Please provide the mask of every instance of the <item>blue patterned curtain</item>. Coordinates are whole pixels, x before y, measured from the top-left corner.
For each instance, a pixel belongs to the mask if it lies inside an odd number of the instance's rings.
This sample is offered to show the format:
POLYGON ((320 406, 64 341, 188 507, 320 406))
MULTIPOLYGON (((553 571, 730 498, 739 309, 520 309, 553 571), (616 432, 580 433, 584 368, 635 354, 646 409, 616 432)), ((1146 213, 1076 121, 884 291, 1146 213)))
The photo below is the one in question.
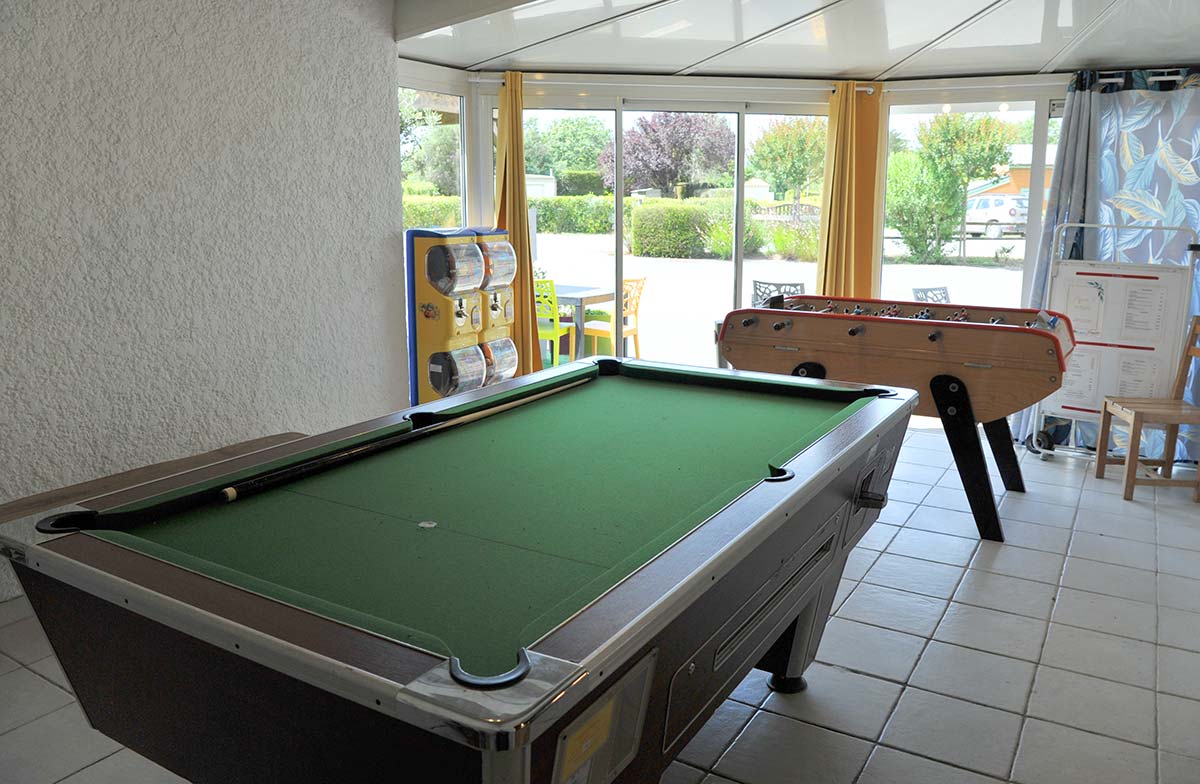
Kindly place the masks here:
MULTIPOLYGON (((1149 71, 1129 71, 1117 75, 1121 82, 1113 83, 1112 73, 1079 72, 1070 85, 1031 293, 1031 306, 1044 306, 1057 225, 1072 222, 1116 224, 1118 229, 1068 230, 1063 240, 1063 257, 1139 263, 1192 264, 1186 248, 1192 237, 1186 232, 1152 231, 1147 226, 1186 226, 1200 232, 1200 96, 1200 70, 1182 69, 1180 80, 1153 80, 1149 71)), ((1176 457, 1200 458, 1200 432, 1186 428, 1181 435, 1176 457)), ((1200 376, 1194 362, 1185 398, 1195 404, 1200 398, 1200 376)), ((1148 433, 1143 449, 1148 454, 1162 453, 1162 432, 1148 433)), ((1023 411, 1013 431, 1023 438, 1036 428, 1031 416, 1023 411)), ((1193 280, 1191 314, 1200 313, 1200 277, 1193 280)), ((1078 429, 1083 443, 1094 443, 1095 426, 1083 425, 1078 429)))

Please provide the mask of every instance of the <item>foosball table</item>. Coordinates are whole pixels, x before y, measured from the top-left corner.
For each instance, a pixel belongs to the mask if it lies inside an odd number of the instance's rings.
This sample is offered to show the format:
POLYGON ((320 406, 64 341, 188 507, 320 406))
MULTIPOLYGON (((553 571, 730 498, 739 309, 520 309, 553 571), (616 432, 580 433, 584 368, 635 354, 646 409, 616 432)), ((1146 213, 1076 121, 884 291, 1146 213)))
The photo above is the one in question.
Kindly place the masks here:
POLYGON ((914 388, 922 393, 915 414, 940 417, 981 538, 1004 541, 977 424, 981 422, 1006 490, 1024 492, 1024 486, 1007 416, 1040 401, 1059 389, 1075 340, 1069 319, 1060 313, 1031 309, 965 307, 960 305, 813 296, 772 297, 766 307, 736 310, 726 315, 718 339, 722 359, 739 369, 914 388))

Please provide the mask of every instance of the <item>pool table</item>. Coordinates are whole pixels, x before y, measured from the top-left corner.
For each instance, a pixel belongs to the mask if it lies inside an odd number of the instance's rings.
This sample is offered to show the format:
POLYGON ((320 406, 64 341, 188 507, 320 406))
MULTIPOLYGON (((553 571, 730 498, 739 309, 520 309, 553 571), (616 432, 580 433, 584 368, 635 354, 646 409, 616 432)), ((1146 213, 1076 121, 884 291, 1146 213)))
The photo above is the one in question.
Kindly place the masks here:
POLYGON ((795 692, 817 648, 848 552, 879 514, 916 393, 908 390, 594 357, 321 435, 293 441, 0 526, 0 554, 9 557, 92 725, 192 782, 410 781, 572 784, 658 781, 665 767, 753 667, 769 671, 773 688, 795 692))

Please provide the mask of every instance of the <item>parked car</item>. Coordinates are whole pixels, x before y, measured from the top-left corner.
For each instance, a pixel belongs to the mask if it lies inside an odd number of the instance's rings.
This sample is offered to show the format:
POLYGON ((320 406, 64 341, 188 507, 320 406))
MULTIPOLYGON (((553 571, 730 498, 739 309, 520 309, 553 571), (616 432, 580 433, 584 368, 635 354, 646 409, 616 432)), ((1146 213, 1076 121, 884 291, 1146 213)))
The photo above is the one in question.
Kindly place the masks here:
POLYGON ((1006 234, 1024 235, 1027 221, 1028 209, 1028 197, 1019 195, 1007 194, 987 194, 968 199, 966 205, 966 232, 973 237, 985 236, 996 240, 1006 234))

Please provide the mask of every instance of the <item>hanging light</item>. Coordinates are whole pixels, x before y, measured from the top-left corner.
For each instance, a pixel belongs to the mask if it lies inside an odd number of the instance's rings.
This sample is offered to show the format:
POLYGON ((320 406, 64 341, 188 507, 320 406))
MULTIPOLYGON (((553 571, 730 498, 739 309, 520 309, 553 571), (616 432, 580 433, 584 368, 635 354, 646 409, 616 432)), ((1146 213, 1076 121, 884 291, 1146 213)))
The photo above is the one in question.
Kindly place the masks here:
POLYGON ((951 112, 952 108, 950 104, 946 103, 947 104, 943 104, 941 109, 942 113, 947 114, 951 112))
POLYGON ((1007 102, 1003 102, 999 104, 998 109, 1000 113, 1004 113, 1009 112, 1010 106, 1007 102))

